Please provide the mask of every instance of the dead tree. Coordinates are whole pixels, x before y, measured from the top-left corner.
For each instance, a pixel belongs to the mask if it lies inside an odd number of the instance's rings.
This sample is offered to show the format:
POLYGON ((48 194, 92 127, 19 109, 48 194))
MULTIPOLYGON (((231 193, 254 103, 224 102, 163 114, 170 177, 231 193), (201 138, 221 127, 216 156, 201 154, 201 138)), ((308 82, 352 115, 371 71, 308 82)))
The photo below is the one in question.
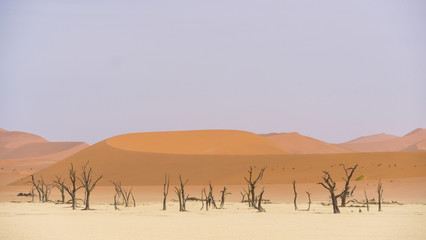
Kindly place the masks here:
POLYGON ((179 202, 180 208, 179 206, 179 211, 184 212, 182 211, 186 211, 186 201, 189 196, 187 195, 185 195, 185 191, 184 188, 187 183, 190 180, 188 179, 185 181, 183 181, 181 175, 179 175, 180 187, 180 188, 175 187, 175 191, 179 198, 179 202))
POLYGON ((367 211, 369 211, 369 201, 365 190, 364 188, 364 192, 366 203, 367 211))
MULTIPOLYGON (((201 191, 201 197, 200 199, 202 203, 202 207, 200 209, 201 211, 204 207, 204 195, 207 199, 207 195, 204 187, 201 191)), ((208 211, 208 207, 206 205, 206 211, 208 211)))
POLYGON ((69 176, 71 184, 71 186, 67 186, 64 184, 62 184, 65 190, 67 191, 71 198, 72 205, 72 209, 75 210, 76 206, 76 193, 79 189, 83 187, 84 186, 76 186, 77 177, 76 176, 76 169, 75 171, 72 162, 69 171, 69 176))
POLYGON ((169 190, 170 176, 167 176, 167 173, 165 176, 164 188, 163 193, 164 198, 163 199, 163 210, 166 210, 166 201, 169 190))
POLYGON ((331 177, 328 171, 322 171, 324 172, 324 176, 322 177, 323 181, 324 182, 322 182, 317 183, 321 185, 329 191, 332 202, 333 208, 333 213, 340 213, 340 211, 338 207, 337 200, 340 196, 340 194, 338 195, 335 194, 335 190, 336 185, 332 178, 331 177))
POLYGON ((55 186, 61 193, 61 203, 64 204, 65 202, 65 189, 64 187, 65 183, 65 179, 60 178, 62 177, 55 176, 57 178, 54 181, 55 186))
POLYGON ((213 188, 211 184, 211 182, 209 182, 209 192, 206 204, 209 205, 209 208, 212 204, 215 209, 217 209, 218 208, 215 201, 213 192, 213 188))
POLYGON ((377 186, 378 198, 378 211, 382 211, 381 207, 382 199, 383 190, 382 187, 381 179, 379 179, 378 188, 377 186))
POLYGON ((350 181, 353 175, 353 174, 358 166, 358 164, 357 164, 353 167, 346 168, 344 164, 341 164, 345 172, 345 175, 346 177, 342 179, 345 181, 345 186, 342 193, 340 194, 341 202, 341 207, 345 207, 346 205, 346 200, 348 196, 349 195, 353 194, 354 189, 355 191, 356 186, 353 188, 351 192, 349 192, 350 188, 350 181))
POLYGON ((296 211, 298 210, 297 205, 297 196, 296 185, 295 187, 296 181, 294 180, 292 181, 294 193, 294 207, 296 211))
POLYGON ((175 188, 175 193, 177 194, 179 202, 179 211, 182 211, 180 212, 184 211, 182 207, 182 197, 181 193, 182 193, 180 189, 176 187, 175 188))
POLYGON ((35 195, 34 191, 34 187, 32 187, 31 190, 31 195, 32 199, 31 202, 34 202, 34 195, 35 195))
POLYGON ((114 194, 114 204, 115 210, 120 210, 117 205, 118 205, 118 201, 117 196, 119 194, 114 194))
POLYGON ((39 202, 43 201, 42 200, 41 188, 40 184, 40 180, 37 181, 37 184, 34 177, 34 175, 31 175, 31 181, 28 182, 32 183, 38 194, 39 202))
POLYGON ((114 185, 115 189, 117 198, 116 200, 118 205, 120 205, 120 197, 122 197, 122 201, 121 204, 126 207, 130 207, 131 201, 130 197, 132 197, 133 205, 135 208, 136 204, 133 193, 132 192, 132 188, 129 189, 129 190, 122 188, 121 181, 109 181, 114 185))
POLYGON ((245 199, 246 193, 244 193, 240 191, 240 193, 242 197, 241 203, 244 203, 245 199))
POLYGON ((51 192, 51 189, 55 186, 51 184, 47 184, 44 180, 45 179, 41 178, 41 183, 40 181, 41 190, 40 188, 42 195, 42 202, 47 202, 49 201, 49 197, 51 192))
POLYGON ((257 206, 254 207, 260 212, 265 212, 265 210, 261 205, 263 197, 264 192, 264 188, 262 188, 262 190, 259 196, 258 197, 257 206))
POLYGON ((311 197, 310 192, 306 191, 305 191, 308 196, 308 205, 309 203, 307 210, 308 211, 310 211, 311 201, 311 197))
POLYGON ((249 206, 256 208, 257 204, 258 198, 255 193, 255 190, 261 180, 262 180, 265 169, 266 168, 262 168, 256 178, 254 178, 253 173, 253 169, 250 165, 250 169, 248 170, 249 176, 248 180, 245 176, 244 178, 248 184, 248 190, 249 190, 248 194, 250 195, 249 202, 249 206))
POLYGON ((95 180, 93 180, 93 175, 92 168, 87 169, 88 163, 90 162, 87 162, 82 168, 81 178, 78 178, 85 190, 85 208, 82 210, 90 210, 90 204, 89 200, 90 198, 90 194, 95 187, 98 182, 103 176, 104 175, 102 175, 95 180))
POLYGON ((221 198, 221 203, 219 209, 223 209, 225 201, 226 194, 227 195, 231 194, 232 193, 227 193, 226 190, 227 190, 225 185, 223 189, 221 192, 222 193, 221 198))

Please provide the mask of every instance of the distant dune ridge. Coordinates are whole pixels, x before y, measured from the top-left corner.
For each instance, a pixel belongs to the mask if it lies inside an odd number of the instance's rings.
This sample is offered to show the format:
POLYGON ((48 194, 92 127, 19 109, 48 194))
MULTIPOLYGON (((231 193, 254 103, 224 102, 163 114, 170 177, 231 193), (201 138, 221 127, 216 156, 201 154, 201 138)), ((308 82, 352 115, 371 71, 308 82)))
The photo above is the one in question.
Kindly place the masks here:
POLYGON ((420 142, 426 140, 426 129, 418 128, 407 134, 401 137, 391 135, 383 134, 377 134, 363 137, 344 143, 338 145, 358 152, 385 152, 408 151, 423 151, 421 147, 425 145, 420 142), (417 144, 419 144, 417 148, 417 144))
MULTIPOLYGON (((360 166, 356 176, 364 175, 365 179, 414 177, 426 175, 426 153, 419 152, 381 153, 345 153, 323 154, 291 154, 273 142, 255 134, 241 131, 225 130, 210 130, 206 131, 189 131, 125 134, 110 138, 93 145, 37 173, 36 176, 42 176, 49 181, 56 175, 65 176, 71 163, 78 169, 88 162, 93 169, 95 175, 104 174, 99 185, 110 185, 110 180, 121 180, 124 185, 142 186, 161 185, 165 172, 172 175, 171 184, 176 184, 178 173, 190 179, 189 185, 204 185, 211 181, 215 184, 243 184, 249 166, 266 167, 267 169, 263 182, 267 184, 290 183, 292 179, 307 183, 318 182, 324 169, 328 169, 339 178, 343 176, 343 172, 339 164, 353 165, 359 162, 360 166)), ((27 177, 12 184, 20 185, 28 181, 27 177)))
POLYGON ((0 128, 0 168, 1 185, 9 181, 35 172, 53 164, 58 161, 63 159, 89 146, 89 145, 83 142, 49 142, 44 138, 34 134, 16 131, 8 131, 0 128))
POLYGON ((349 153, 354 151, 345 148, 337 145, 324 142, 310 137, 304 136, 295 132, 291 133, 273 133, 260 135, 272 141, 282 147, 296 154, 312 154, 335 153, 349 153))

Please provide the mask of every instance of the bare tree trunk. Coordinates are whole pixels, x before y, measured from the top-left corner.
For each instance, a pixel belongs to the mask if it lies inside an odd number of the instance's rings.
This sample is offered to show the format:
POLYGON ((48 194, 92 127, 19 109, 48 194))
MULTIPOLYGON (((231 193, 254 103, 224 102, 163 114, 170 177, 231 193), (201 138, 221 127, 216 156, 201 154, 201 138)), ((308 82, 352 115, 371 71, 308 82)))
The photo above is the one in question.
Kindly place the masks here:
POLYGON ((246 194, 241 192, 239 193, 243 196, 242 197, 241 203, 244 203, 245 198, 246 194))
POLYGON ((297 198, 296 185, 295 187, 296 182, 294 179, 292 183, 293 184, 294 196, 294 207, 296 211, 298 210, 297 205, 297 198))
POLYGON ((182 199, 181 190, 176 187, 175 186, 175 191, 178 196, 179 204, 179 211, 183 211, 182 203, 182 199))
POLYGON ((364 188, 364 192, 366 203, 367 211, 369 211, 369 201, 365 190, 364 188))
POLYGON ((265 210, 261 205, 264 192, 264 190, 263 188, 259 196, 256 209, 260 212, 265 212, 265 210))
POLYGON ((257 204, 258 198, 255 193, 255 190, 261 180, 262 180, 265 169, 266 168, 262 168, 259 173, 257 177, 257 178, 254 179, 253 174, 253 169, 251 166, 249 170, 248 169, 249 177, 249 178, 244 177, 248 185, 249 201, 249 206, 256 208, 257 204))
POLYGON ((322 177, 323 181, 324 182, 317 183, 321 185, 329 191, 332 202, 333 208, 333 213, 340 213, 340 211, 338 207, 337 198, 341 196, 340 195, 336 196, 335 193, 335 188, 336 184, 335 183, 331 177, 328 171, 322 171, 324 172, 324 176, 322 177))
POLYGON ((227 195, 231 193, 226 193, 226 189, 227 190, 225 186, 224 185, 224 189, 220 192, 222 193, 221 200, 220 209, 223 209, 225 201, 226 194, 227 195))
POLYGON ((378 188, 377 186, 378 198, 378 211, 382 211, 381 207, 382 199, 383 190, 382 187, 381 179, 379 179, 378 188))
MULTIPOLYGON (((203 194, 205 194, 205 189, 204 187, 201 191, 201 199, 200 197, 202 204, 202 206, 200 210, 202 210, 204 207, 204 198, 203 194)), ((207 207, 206 208, 207 210, 207 207)))
POLYGON ((118 201, 117 198, 117 194, 115 194, 114 197, 114 204, 115 210, 120 210, 117 206, 118 203, 116 202, 118 201))
POLYGON ((31 191, 31 195, 32 199, 31 202, 34 202, 34 189, 32 186, 31 191))
POLYGON ((85 208, 82 210, 90 210, 90 194, 91 192, 95 187, 98 182, 103 176, 104 175, 102 175, 95 180, 93 182, 93 175, 92 168, 87 169, 89 162, 87 162, 82 168, 81 179, 79 176, 78 178, 85 190, 85 200, 84 198, 85 204, 85 208))
MULTIPOLYGON (((344 164, 341 164, 345 172, 346 179, 345 177, 344 179, 345 183, 345 187, 340 197, 341 199, 341 207, 345 207, 346 205, 346 200, 349 194, 350 185, 350 181, 353 175, 353 174, 358 166, 358 164, 357 163, 354 167, 346 168, 344 164)), ((356 185, 351 192, 352 194, 355 189, 356 185)))
POLYGON ((187 195, 186 197, 185 192, 184 188, 187 183, 189 180, 188 178, 184 183, 182 180, 181 175, 179 175, 180 185, 181 201, 181 211, 186 211, 186 205, 187 195))
POLYGON ((169 190, 170 175, 169 178, 166 173, 165 178, 164 186, 163 195, 163 210, 166 210, 166 201, 169 190))
POLYGON ((310 192, 306 191, 306 192, 308 196, 308 205, 309 203, 307 211, 310 211, 311 201, 311 199, 310 192))

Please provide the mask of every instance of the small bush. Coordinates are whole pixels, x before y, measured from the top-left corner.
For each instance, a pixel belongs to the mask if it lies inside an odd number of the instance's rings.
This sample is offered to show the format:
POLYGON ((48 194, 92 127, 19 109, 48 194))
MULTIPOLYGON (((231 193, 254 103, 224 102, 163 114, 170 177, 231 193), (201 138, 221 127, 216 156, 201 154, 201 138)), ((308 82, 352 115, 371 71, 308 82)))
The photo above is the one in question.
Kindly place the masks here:
POLYGON ((355 180, 355 181, 359 181, 363 179, 364 179, 365 176, 362 174, 358 176, 355 180))

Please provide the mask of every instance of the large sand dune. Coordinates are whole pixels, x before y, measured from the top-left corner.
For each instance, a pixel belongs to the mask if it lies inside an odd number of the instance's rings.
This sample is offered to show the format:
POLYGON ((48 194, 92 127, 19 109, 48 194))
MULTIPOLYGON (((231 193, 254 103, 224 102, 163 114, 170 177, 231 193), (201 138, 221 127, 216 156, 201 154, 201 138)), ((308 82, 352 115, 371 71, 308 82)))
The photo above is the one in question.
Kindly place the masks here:
POLYGON ((106 143, 112 147, 124 150, 151 153, 175 154, 206 155, 212 154, 216 155, 253 154, 285 154, 289 152, 275 143, 260 137, 255 134, 249 132, 233 130, 200 130, 196 131, 153 132, 126 134, 107 139, 106 143))
POLYGON ((356 151, 361 152, 380 152, 399 151, 403 151, 410 146, 419 142, 426 139, 426 129, 418 128, 407 134, 401 137, 383 134, 374 135, 363 137, 344 143, 340 144, 340 146, 356 151))
MULTIPOLYGON (((254 148, 243 154, 241 146, 237 144, 234 149, 231 140, 224 149, 216 148, 217 154, 210 151, 201 154, 203 145, 194 145, 194 154, 189 154, 191 148, 186 148, 185 154, 177 153, 169 153, 176 149, 164 147, 165 152, 150 152, 155 148, 143 146, 138 149, 136 143, 126 147, 123 143, 137 141, 138 136, 144 141, 146 140, 144 134, 130 134, 111 138, 93 145, 35 174, 51 181, 56 174, 65 176, 71 162, 77 169, 89 161, 96 175, 104 174, 104 176, 99 185, 110 185, 109 180, 121 180, 126 185, 161 185, 163 180, 163 174, 168 173, 172 175, 172 183, 175 184, 179 173, 186 177, 190 178, 190 184, 202 185, 212 181, 216 184, 244 184, 243 176, 247 175, 248 166, 267 167, 267 172, 263 180, 265 184, 287 183, 296 178, 300 182, 317 182, 322 175, 322 170, 327 169, 336 174, 339 179, 342 175, 341 164, 352 165, 356 163, 360 164, 357 176, 362 174, 367 179, 413 177, 426 175, 426 153, 418 152, 384 153, 358 153, 297 155, 291 154, 271 154, 270 150, 274 144, 268 145, 264 148, 256 144, 257 152, 266 151, 262 154, 254 154, 254 148), (229 151, 235 149, 231 154, 224 154, 225 151, 229 151), (130 137, 131 141, 126 137, 130 137)), ((27 181, 28 177, 14 183, 14 185, 20 185, 27 181)), ((251 139, 251 134, 236 132, 239 136, 248 135, 251 139)), ((168 142, 174 145, 173 141, 165 139, 163 143, 168 142)), ((166 134, 165 138, 172 135, 166 134)), ((159 143, 162 137, 158 137, 159 143)), ((252 141, 257 143, 257 139, 252 141)))
POLYGON ((355 152, 353 151, 337 145, 328 143, 296 133, 273 133, 269 134, 260 135, 287 149, 293 153, 298 154, 307 154, 328 153, 344 153, 355 152))

